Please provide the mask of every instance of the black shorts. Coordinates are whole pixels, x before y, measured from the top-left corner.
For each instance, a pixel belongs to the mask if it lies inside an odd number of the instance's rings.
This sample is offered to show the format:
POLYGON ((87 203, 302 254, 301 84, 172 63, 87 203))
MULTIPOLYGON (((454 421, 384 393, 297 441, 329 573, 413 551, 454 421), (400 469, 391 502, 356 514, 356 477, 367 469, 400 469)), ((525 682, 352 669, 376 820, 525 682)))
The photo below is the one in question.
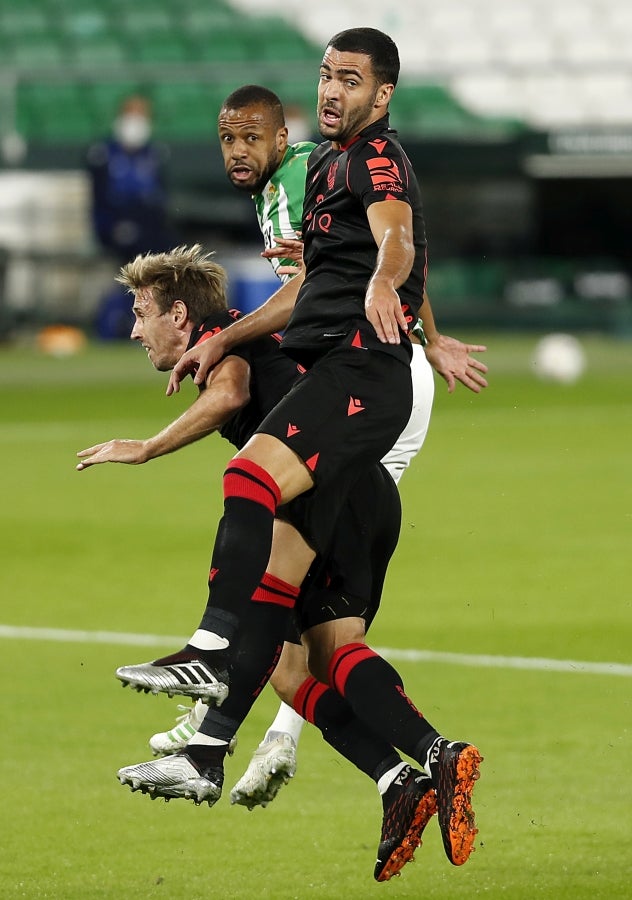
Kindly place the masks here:
POLYGON ((345 342, 316 361, 265 419, 256 431, 274 436, 295 452, 313 474, 315 487, 278 511, 279 516, 294 524, 317 553, 326 554, 336 521, 347 495, 360 475, 378 462, 392 447, 408 422, 412 406, 412 391, 410 365, 384 351, 353 348, 350 336, 345 342))
POLYGON ((326 556, 317 558, 304 582, 296 609, 295 622, 286 639, 298 643, 300 633, 320 623, 350 617, 364 618, 368 630, 379 607, 387 568, 398 541, 401 522, 401 506, 398 490, 392 478, 381 464, 377 464, 357 479, 338 518, 330 550, 326 556))

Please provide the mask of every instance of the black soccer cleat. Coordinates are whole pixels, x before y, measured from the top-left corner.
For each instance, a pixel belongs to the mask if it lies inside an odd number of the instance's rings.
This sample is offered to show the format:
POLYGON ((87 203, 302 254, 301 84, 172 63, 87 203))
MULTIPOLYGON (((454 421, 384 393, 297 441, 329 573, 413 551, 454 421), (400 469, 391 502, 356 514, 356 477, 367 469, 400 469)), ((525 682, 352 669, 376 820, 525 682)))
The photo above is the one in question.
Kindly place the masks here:
POLYGON ((378 882, 384 882, 399 874, 404 865, 413 859, 414 852, 421 844, 421 836, 425 827, 436 811, 436 794, 430 777, 407 765, 402 770, 383 796, 384 812, 382 830, 374 876, 378 882))
POLYGON ((450 862, 457 866, 463 865, 469 858, 474 849, 474 841, 478 830, 475 825, 475 818, 471 800, 474 784, 480 775, 479 768, 482 758, 476 746, 463 742, 451 742, 439 737, 429 752, 426 768, 431 774, 433 783, 436 789, 438 818, 445 851, 450 862))

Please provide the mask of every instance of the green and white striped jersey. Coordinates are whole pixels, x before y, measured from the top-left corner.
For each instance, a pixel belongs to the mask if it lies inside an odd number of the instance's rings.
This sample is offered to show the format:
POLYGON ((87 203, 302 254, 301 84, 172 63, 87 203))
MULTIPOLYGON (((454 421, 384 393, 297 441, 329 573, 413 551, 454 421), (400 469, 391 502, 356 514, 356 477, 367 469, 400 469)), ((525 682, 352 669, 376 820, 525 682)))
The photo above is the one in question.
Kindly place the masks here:
MULTIPOLYGON (((295 238, 300 234, 308 157, 317 144, 310 142, 300 142, 288 146, 280 166, 260 193, 253 195, 257 216, 266 249, 274 246, 278 237, 295 238)), ((281 265, 292 264, 292 260, 282 259, 270 260, 275 273, 281 265)), ((284 283, 288 280, 290 276, 279 276, 284 283)))

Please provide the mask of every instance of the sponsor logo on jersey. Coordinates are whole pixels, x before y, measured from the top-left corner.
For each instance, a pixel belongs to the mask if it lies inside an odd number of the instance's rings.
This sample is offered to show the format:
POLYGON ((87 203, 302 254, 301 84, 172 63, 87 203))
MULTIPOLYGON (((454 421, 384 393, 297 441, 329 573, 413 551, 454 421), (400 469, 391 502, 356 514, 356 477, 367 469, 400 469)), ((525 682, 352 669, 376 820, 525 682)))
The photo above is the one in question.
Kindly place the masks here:
POLYGON ((365 410, 365 408, 362 404, 362 401, 357 398, 350 397, 348 407, 348 416, 351 416, 365 410))
POLYGON ((366 161, 367 167, 369 171, 373 188, 378 191, 387 191, 395 193, 402 193, 404 189, 399 168, 396 162, 384 156, 372 157, 366 161))
POLYGON ((288 425, 287 432, 287 438, 292 437, 298 433, 300 433, 301 429, 297 426, 293 424, 289 423, 288 425))

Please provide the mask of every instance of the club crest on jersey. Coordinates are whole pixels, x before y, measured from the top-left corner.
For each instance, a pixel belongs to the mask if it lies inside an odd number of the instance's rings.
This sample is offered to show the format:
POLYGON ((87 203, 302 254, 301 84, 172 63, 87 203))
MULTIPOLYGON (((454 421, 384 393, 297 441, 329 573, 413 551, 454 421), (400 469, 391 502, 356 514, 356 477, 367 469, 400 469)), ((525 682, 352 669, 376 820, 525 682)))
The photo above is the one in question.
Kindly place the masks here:
POLYGON ((327 186, 329 191, 333 190, 334 185, 338 167, 338 160, 335 160, 330 166, 327 175, 327 186))

